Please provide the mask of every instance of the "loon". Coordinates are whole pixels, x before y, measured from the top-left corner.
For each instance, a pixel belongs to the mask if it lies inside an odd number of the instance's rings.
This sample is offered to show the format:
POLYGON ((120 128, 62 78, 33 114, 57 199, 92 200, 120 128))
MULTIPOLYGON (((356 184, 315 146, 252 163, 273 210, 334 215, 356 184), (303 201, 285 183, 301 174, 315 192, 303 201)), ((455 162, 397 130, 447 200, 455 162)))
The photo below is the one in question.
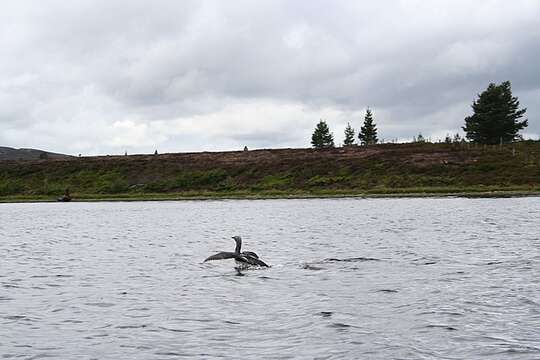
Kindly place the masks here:
POLYGON ((216 254, 210 256, 204 260, 204 262, 213 260, 234 259, 237 264, 243 269, 252 266, 269 267, 266 263, 259 259, 258 255, 254 252, 248 251, 241 252, 242 240, 240 236, 232 236, 236 243, 236 247, 234 252, 220 252, 216 254))

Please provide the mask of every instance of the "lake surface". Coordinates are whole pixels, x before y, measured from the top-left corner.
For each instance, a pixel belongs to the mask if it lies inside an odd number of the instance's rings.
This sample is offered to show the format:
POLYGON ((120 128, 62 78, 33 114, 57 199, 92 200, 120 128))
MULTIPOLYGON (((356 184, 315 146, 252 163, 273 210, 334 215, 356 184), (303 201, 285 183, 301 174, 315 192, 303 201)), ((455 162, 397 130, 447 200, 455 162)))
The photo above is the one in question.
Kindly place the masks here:
POLYGON ((492 199, 448 199, 345 199, 91 203, 0 204, 0 354, 2 358, 119 359, 227 358, 288 359, 540 359, 540 198, 492 199), (246 271, 238 277, 232 260, 201 263, 207 256, 221 250, 234 250, 233 234, 243 236, 245 250, 256 251, 272 268, 246 271))

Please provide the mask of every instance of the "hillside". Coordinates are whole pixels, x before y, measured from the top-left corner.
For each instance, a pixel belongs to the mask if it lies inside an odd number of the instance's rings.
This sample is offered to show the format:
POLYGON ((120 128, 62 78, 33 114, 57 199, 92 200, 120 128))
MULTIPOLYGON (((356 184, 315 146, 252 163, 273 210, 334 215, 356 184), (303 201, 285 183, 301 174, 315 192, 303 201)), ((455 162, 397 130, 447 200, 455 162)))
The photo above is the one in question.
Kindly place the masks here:
POLYGON ((51 159, 60 159, 70 157, 67 155, 59 154, 36 149, 23 148, 19 149, 12 148, 8 147, 0 147, 0 161, 7 160, 36 160, 44 158, 51 159))
POLYGON ((69 187, 76 199, 93 198, 155 198, 241 196, 282 196, 429 193, 462 193, 498 191, 540 192, 540 142, 527 141, 512 145, 484 147, 467 144, 439 144, 423 143, 378 145, 367 148, 361 147, 339 148, 324 150, 302 149, 281 149, 227 152, 213 152, 47 159, 28 161, 0 161, 0 199, 53 199, 69 187))

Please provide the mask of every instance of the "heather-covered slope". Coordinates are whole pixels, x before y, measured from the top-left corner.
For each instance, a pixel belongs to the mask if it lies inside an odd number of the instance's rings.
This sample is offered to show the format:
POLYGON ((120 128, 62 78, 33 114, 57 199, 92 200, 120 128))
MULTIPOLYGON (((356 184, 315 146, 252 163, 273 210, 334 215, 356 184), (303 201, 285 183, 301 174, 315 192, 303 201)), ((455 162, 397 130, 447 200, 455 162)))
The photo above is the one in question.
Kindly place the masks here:
POLYGON ((347 194, 379 194, 427 192, 438 193, 472 192, 498 190, 540 191, 540 142, 529 141, 512 145, 484 147, 467 144, 435 144, 425 143, 376 145, 367 148, 361 147, 339 148, 324 150, 302 149, 281 149, 227 152, 178 153, 174 154, 92 157, 37 160, 33 161, 0 161, 0 198, 25 197, 47 199, 62 194, 65 188, 69 187, 75 199, 116 197, 157 198, 184 196, 287 196, 347 194))
POLYGON ((0 146, 0 161, 5 160, 27 160, 50 159, 57 159, 70 157, 68 155, 58 154, 36 149, 23 148, 19 149, 12 148, 8 147, 4 147, 0 146))

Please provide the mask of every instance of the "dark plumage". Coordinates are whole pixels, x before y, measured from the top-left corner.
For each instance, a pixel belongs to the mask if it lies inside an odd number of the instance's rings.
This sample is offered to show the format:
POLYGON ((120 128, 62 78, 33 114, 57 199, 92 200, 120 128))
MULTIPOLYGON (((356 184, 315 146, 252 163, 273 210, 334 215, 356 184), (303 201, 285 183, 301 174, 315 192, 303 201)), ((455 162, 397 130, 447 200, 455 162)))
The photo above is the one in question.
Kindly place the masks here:
POLYGON ((266 263, 259 259, 258 255, 254 252, 248 251, 241 252, 242 241, 240 236, 235 236, 231 237, 236 241, 236 247, 234 252, 220 252, 216 254, 210 256, 204 260, 204 262, 209 261, 216 260, 231 259, 235 259, 236 263, 242 267, 256 266, 267 267, 269 266, 266 263))

